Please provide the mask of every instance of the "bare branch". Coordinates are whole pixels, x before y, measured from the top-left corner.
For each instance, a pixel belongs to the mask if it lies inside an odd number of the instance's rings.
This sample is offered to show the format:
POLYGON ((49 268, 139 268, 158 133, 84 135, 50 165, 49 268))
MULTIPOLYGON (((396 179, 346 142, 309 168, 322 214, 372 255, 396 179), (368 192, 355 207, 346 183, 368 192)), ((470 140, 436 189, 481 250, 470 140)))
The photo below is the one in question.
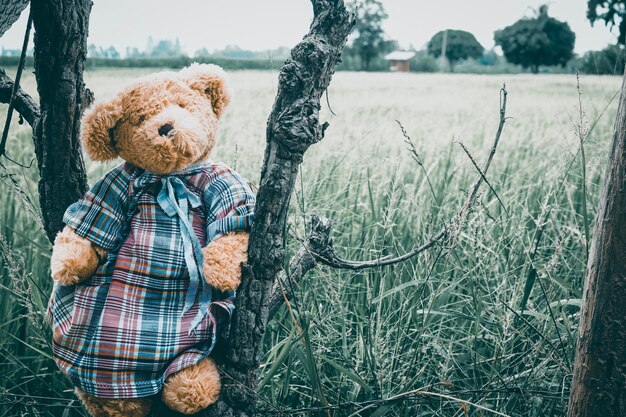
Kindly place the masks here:
MULTIPOLYGON (((26 121, 33 128, 40 115, 40 111, 39 107, 30 95, 20 88, 19 88, 16 93, 13 103, 13 107, 26 121)), ((0 102, 8 104, 10 102, 11 96, 14 86, 13 80, 5 73, 4 69, 0 68, 0 102)))
MULTIPOLYGON (((297 285, 300 279, 319 262, 332 268, 352 270, 359 270, 395 264, 409 259, 436 246, 443 246, 452 235, 450 231, 458 232, 475 203, 480 186, 484 181, 493 190, 486 177, 487 172, 491 164, 501 137, 506 119, 507 92, 505 86, 501 89, 500 114, 500 120, 493 145, 482 170, 465 147, 461 144, 479 174, 478 179, 473 185, 464 204, 450 222, 427 242, 402 255, 396 256, 392 255, 368 261, 354 261, 341 258, 335 251, 330 236, 332 221, 312 215, 310 231, 302 246, 290 262, 290 272, 288 276, 283 270, 279 274, 270 300, 269 313, 269 318, 273 317, 283 303, 292 299, 293 295, 293 284, 297 285)), ((414 145, 401 123, 397 121, 416 162, 422 166, 421 162, 414 145)))
POLYGON ((451 239, 456 237, 460 229, 466 222, 467 217, 472 210, 477 198, 479 189, 483 182, 486 182, 486 175, 491 164, 501 137, 506 119, 507 91, 505 85, 500 89, 500 120, 494 142, 482 170, 474 163, 475 166, 479 173, 478 179, 474 183, 469 192, 463 205, 445 227, 437 233, 426 243, 421 245, 402 255, 396 256, 392 255, 368 261, 357 261, 345 260, 338 256, 334 249, 330 244, 313 253, 317 261, 328 266, 341 269, 358 270, 395 264, 411 258, 435 246, 444 244, 451 239))
POLYGON ((396 256, 392 255, 368 261, 357 261, 345 260, 338 256, 332 246, 327 246, 320 251, 313 254, 318 261, 323 264, 331 267, 341 269, 358 270, 395 264, 409 259, 435 246, 442 244, 448 235, 447 229, 443 229, 435 235, 426 243, 402 255, 396 256))

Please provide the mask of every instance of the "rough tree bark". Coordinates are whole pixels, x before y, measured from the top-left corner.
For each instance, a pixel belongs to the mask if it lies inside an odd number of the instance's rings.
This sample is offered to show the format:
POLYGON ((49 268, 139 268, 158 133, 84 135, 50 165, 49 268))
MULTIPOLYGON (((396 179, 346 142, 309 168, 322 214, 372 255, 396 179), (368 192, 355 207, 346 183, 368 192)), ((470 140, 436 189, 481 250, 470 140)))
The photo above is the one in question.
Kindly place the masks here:
POLYGON ((4 0, 0 2, 0 36, 2 36, 17 20, 22 12, 27 6, 29 2, 28 0, 4 0))
POLYGON ((40 175, 39 190, 41 209, 46 232, 51 242, 62 227, 62 216, 68 206, 79 199, 87 190, 87 181, 81 151, 79 136, 80 117, 83 109, 88 105, 89 97, 83 81, 83 72, 87 49, 88 22, 92 4, 91 0, 32 0, 31 9, 35 31, 34 38, 35 46, 34 61, 37 86, 40 98, 40 117, 34 128, 34 142, 40 175))
POLYGON ((609 161, 604 180, 604 184, 587 266, 587 275, 584 288, 572 387, 567 417, 626 417, 626 320, 624 314, 626 303, 626 77, 625 73, 609 161))
POLYGON ((221 367, 223 374, 223 387, 220 401, 205 411, 203 415, 212 417, 251 416, 256 414, 256 382, 263 336, 268 317, 268 308, 275 279, 284 267, 284 235, 290 199, 297 174, 305 152, 312 145, 322 139, 327 124, 319 124, 320 98, 329 85, 347 38, 354 25, 354 16, 346 8, 342 0, 312 0, 314 16, 309 32, 299 44, 292 49, 291 57, 281 69, 276 100, 269 118, 266 132, 267 143, 255 210, 255 219, 251 234, 249 250, 249 264, 245 268, 238 295, 224 362, 221 367))

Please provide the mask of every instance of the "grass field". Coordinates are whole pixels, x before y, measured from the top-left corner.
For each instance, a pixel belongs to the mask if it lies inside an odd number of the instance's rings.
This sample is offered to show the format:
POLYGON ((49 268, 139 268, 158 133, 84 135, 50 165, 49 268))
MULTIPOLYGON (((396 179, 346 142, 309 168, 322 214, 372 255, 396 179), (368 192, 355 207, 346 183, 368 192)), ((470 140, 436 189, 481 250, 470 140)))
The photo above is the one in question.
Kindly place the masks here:
MULTIPOLYGON (((346 72, 335 75, 328 97, 334 116, 323 99, 323 119, 331 122, 325 139, 307 153, 292 204, 288 246, 292 251, 305 233, 306 218, 315 213, 333 218, 335 247, 347 259, 368 259, 406 251, 426 240, 456 213, 477 173, 457 141, 462 141, 479 162, 485 158, 497 129, 500 87, 506 82, 509 103, 507 123, 488 179, 503 204, 486 187, 456 241, 398 265, 358 272, 336 271, 321 267, 306 277, 293 304, 295 318, 304 335, 300 336, 289 313, 283 309, 268 326, 260 383, 260 403, 272 415, 328 415, 314 408, 332 404, 331 416, 563 416, 567 404, 586 255, 586 226, 592 228, 615 115, 620 78, 585 77, 581 81, 581 114, 576 76, 363 74, 346 72), (400 121, 416 145, 424 170, 413 160, 396 121, 400 121), (580 164, 580 131, 585 140, 586 166, 580 164), (588 181, 583 189, 583 169, 588 181)), ((42 320, 51 286, 48 267, 50 244, 8 182, 6 171, 0 171, 4 179, 0 186, 0 263, 0 416, 35 415, 82 415, 71 389, 50 358, 49 335, 42 320)), ((233 72, 236 100, 223 120, 220 143, 213 154, 257 184, 263 154, 265 125, 276 90, 276 72, 233 72)), ((98 98, 107 98, 129 80, 150 70, 97 70, 86 74, 86 82, 98 98)), ((9 139, 9 155, 23 162, 33 158, 29 127, 15 124, 9 139)), ((3 160, 20 188, 36 203, 37 168, 20 168, 3 160)), ((88 163, 90 183, 112 166, 88 163)), ((35 92, 32 75, 27 74, 24 84, 28 91, 35 92)))

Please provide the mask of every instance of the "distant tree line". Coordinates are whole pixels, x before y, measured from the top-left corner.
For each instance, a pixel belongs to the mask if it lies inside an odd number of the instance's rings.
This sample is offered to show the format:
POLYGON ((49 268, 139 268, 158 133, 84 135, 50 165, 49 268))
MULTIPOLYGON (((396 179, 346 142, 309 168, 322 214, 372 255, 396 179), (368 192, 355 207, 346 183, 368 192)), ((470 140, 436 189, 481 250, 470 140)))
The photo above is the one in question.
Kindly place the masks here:
MULTIPOLYGON (((410 47, 417 54, 410 62, 411 71, 431 72, 446 68, 467 72, 516 72, 527 70, 533 73, 543 72, 573 72, 577 70, 591 74, 621 74, 624 70, 624 53, 622 45, 612 45, 600 51, 589 51, 581 57, 574 56, 575 34, 567 24, 548 15, 548 8, 545 4, 538 9, 535 16, 525 17, 494 33, 495 44, 502 50, 504 60, 493 50, 486 51, 472 34, 466 31, 449 29, 436 33, 422 50, 410 47)), ((399 48, 397 42, 386 38, 381 25, 387 16, 381 0, 352 0, 352 6, 357 12, 357 24, 352 42, 345 49, 340 69, 359 70, 384 70, 389 67, 383 58, 386 54, 399 48)), ((623 45, 626 34, 626 0, 589 0, 588 17, 591 23, 597 20, 605 21, 607 25, 620 27, 620 41, 623 45)))
MULTIPOLYGON (((135 68, 166 68, 179 69, 189 65, 194 62, 203 63, 211 63, 219 65, 228 70, 277 70, 281 68, 284 60, 223 58, 215 56, 199 57, 180 56, 178 57, 166 57, 158 58, 144 57, 117 59, 105 58, 86 58, 86 70, 102 67, 135 68)), ((0 56, 0 67, 4 67, 17 66, 20 57, 12 56, 0 56)), ((33 57, 27 57, 25 64, 28 68, 33 66, 33 57)))
MULTIPOLYGON (((590 51, 581 56, 574 56, 575 35, 567 23, 549 16, 547 6, 541 6, 534 16, 524 17, 511 25, 495 32, 494 37, 495 45, 502 51, 486 50, 472 34, 466 31, 450 29, 440 31, 433 36, 423 49, 408 47, 416 54, 409 62, 411 71, 422 72, 450 71, 475 73, 558 72, 574 72, 578 70, 587 74, 621 74, 624 70, 625 55, 623 43, 626 36, 626 0, 588 0, 587 16, 591 24, 599 20, 612 28, 620 28, 619 43, 598 51, 590 51)), ((105 47, 93 45, 88 46, 87 68, 102 67, 151 67, 180 68, 194 61, 218 64, 229 70, 246 69, 277 70, 291 52, 285 47, 264 51, 249 51, 234 45, 227 45, 224 49, 211 52, 206 48, 198 49, 191 58, 184 50, 179 40, 155 40, 149 37, 145 48, 127 47, 124 55, 113 46, 105 47)), ((399 49, 398 42, 387 37, 382 25, 388 17, 381 0, 351 0, 350 5, 357 14, 357 23, 349 42, 345 48, 338 70, 387 71, 390 65, 383 59, 387 54, 399 49)), ((11 50, 3 50, 0 59, 0 65, 16 65, 18 54, 11 50)))

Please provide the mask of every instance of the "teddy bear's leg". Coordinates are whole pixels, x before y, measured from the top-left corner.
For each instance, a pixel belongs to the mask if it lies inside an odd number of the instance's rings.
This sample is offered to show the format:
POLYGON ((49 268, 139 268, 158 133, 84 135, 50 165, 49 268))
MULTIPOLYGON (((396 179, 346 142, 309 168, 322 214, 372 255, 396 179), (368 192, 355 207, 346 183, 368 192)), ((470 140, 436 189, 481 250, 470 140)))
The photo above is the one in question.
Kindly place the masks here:
POLYGON ((101 258, 106 257, 106 251, 100 248, 95 247, 89 241, 75 233, 68 225, 63 230, 56 235, 50 265, 53 279, 61 285, 73 285, 91 276, 98 266, 101 258))
POLYGON ((216 402, 219 395, 221 386, 219 372, 214 362, 211 358, 207 357, 196 364, 180 371, 168 377, 165 383, 162 393, 162 401, 172 410, 185 414, 193 414, 216 402))
POLYGON ((76 394, 81 400, 88 411, 93 417, 145 417, 149 412, 152 405, 152 398, 122 399, 106 399, 93 397, 76 388, 75 390, 76 394))
POLYGON ((247 262, 247 254, 249 235, 247 232, 236 232, 226 234, 216 239, 207 245, 203 250, 204 262, 203 269, 207 283, 214 288, 224 291, 229 290, 235 290, 239 285, 241 278, 241 264, 247 262))

